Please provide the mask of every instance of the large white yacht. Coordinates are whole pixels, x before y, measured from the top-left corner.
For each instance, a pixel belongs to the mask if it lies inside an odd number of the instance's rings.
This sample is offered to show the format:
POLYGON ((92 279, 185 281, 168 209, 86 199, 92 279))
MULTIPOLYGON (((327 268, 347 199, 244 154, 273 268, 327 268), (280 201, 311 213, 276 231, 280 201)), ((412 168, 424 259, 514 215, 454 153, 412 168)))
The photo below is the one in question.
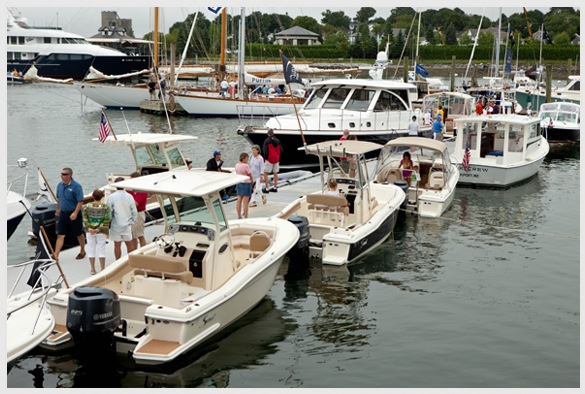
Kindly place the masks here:
POLYGON ((57 27, 34 27, 27 24, 28 20, 7 9, 7 71, 17 70, 25 74, 32 65, 36 67, 39 76, 55 78, 83 78, 91 66, 105 74, 124 74, 139 71, 150 68, 150 58, 146 56, 129 56, 119 51, 90 44, 83 36, 66 32, 57 27))

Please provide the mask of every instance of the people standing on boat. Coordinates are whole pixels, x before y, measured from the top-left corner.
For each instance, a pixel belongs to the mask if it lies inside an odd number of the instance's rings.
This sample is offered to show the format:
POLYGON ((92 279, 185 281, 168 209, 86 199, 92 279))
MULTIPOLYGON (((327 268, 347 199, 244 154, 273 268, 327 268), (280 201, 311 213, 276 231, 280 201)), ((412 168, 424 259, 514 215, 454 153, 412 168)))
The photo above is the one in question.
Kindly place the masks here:
POLYGON ((480 100, 477 101, 476 110, 476 115, 482 115, 483 113, 483 107, 480 100))
POLYGON ((416 116, 414 116, 413 115, 412 120, 408 125, 407 127, 409 136, 418 136, 420 131, 420 127, 418 122, 416 116))
POLYGON ((229 86, 230 96, 232 99, 235 98, 237 83, 235 80, 233 80, 228 84, 229 86))
MULTIPOLYGON (((137 211, 135 202, 133 197, 122 188, 116 187, 117 191, 108 197, 107 204, 110 210, 110 238, 114 243, 114 254, 117 261, 121 256, 121 243, 124 242, 128 253, 134 250, 132 239, 132 224, 137 221, 137 211)), ((114 182, 119 182, 124 181, 124 177, 117 177, 114 182)))
POLYGON ((251 194, 251 187, 253 180, 251 170, 248 164, 249 155, 244 152, 240 154, 239 163, 236 164, 235 169, 236 174, 247 176, 250 178, 244 182, 236 184, 237 197, 236 212, 237 210, 238 219, 242 219, 242 202, 243 204, 243 217, 246 218, 248 217, 248 207, 251 194))
POLYGON ((433 139, 440 141, 444 140, 443 139, 443 131, 444 125, 442 121, 442 115, 439 113, 437 116, 437 118, 433 123, 432 127, 433 131, 433 139))
MULTIPOLYGON (((349 161, 346 159, 348 158, 340 157, 339 160, 340 167, 343 171, 344 175, 349 173, 349 161)), ((349 135, 349 130, 345 129, 341 138, 340 139, 341 141, 345 141, 348 139, 349 135)))
MULTIPOLYGON (((212 171, 229 173, 231 171, 225 170, 221 168, 224 162, 221 158, 221 151, 216 149, 213 153, 213 158, 209 159, 206 165, 206 171, 212 171)), ((225 191, 227 190, 223 190, 219 192, 222 200, 229 200, 229 194, 225 191)))
POLYGON ((83 222, 87 240, 87 251, 91 269, 90 274, 93 275, 96 273, 95 264, 96 251, 99 259, 101 272, 105 269, 105 246, 109 230, 110 216, 110 211, 108 206, 100 201, 104 196, 104 192, 96 188, 92 194, 94 201, 85 205, 83 215, 83 222))
POLYGON ((264 140, 262 152, 266 160, 264 170, 264 178, 267 191, 273 192, 277 192, 277 186, 279 167, 280 158, 283 152, 282 146, 278 138, 275 137, 273 129, 269 128, 267 132, 268 137, 264 140), (273 180, 274 184, 272 188, 269 189, 268 174, 272 172, 274 176, 273 180))
POLYGON ((147 85, 149 90, 150 98, 151 101, 154 101, 156 97, 155 92, 156 87, 156 83, 155 79, 153 75, 152 74, 147 85))
MULTIPOLYGON (((358 156, 356 155, 351 155, 350 159, 349 160, 349 177, 351 178, 355 178, 357 168, 357 164, 358 156)), ((348 138, 348 140, 355 141, 357 141, 357 136, 352 134, 348 138)))
POLYGON ((159 83, 160 89, 158 95, 159 100, 163 100, 164 102, 165 97, 166 79, 165 81, 166 75, 163 71, 159 75, 159 83))
POLYGON ((226 98, 227 89, 228 91, 229 85, 225 78, 221 83, 220 85, 221 87, 221 93, 222 97, 226 98))
MULTIPOLYGON (((132 233, 132 241, 134 250, 138 249, 138 241, 141 247, 146 246, 147 243, 144 235, 144 231, 146 215, 146 208, 148 196, 148 193, 135 192, 128 190, 127 192, 133 197, 136 205, 137 213, 137 220, 133 224, 131 229, 132 233)), ((133 179, 141 176, 139 172, 135 172, 129 175, 132 180, 133 179)))
POLYGON ((80 252, 75 258, 79 260, 85 257, 85 239, 83 227, 82 215, 79 214, 84 201, 82 186, 72 178, 73 172, 71 168, 63 168, 61 172, 61 177, 62 181, 58 184, 56 197, 57 207, 56 213, 57 221, 57 236, 55 252, 55 259, 57 260, 65 239, 65 235, 73 235, 77 237, 81 248, 80 252))
POLYGON ((403 179, 407 181, 408 185, 410 186, 411 175, 413 166, 413 161, 412 163, 410 152, 404 152, 403 157, 403 158, 400 163, 399 168, 400 168, 404 169, 402 171, 403 179))
POLYGON ((430 111, 428 112, 426 112, 423 116, 423 124, 426 125, 430 125, 431 123, 431 115, 430 111))
POLYGON ((250 201, 250 207, 256 207, 256 196, 259 196, 263 204, 267 202, 266 197, 262 192, 262 184, 261 179, 264 172, 264 158, 260 154, 260 149, 259 145, 254 145, 252 148, 252 155, 248 163, 251 171, 253 182, 253 190, 252 195, 250 201))
POLYGON ((410 187, 416 188, 419 180, 420 180, 419 167, 418 165, 414 165, 413 167, 413 171, 410 178, 410 187))

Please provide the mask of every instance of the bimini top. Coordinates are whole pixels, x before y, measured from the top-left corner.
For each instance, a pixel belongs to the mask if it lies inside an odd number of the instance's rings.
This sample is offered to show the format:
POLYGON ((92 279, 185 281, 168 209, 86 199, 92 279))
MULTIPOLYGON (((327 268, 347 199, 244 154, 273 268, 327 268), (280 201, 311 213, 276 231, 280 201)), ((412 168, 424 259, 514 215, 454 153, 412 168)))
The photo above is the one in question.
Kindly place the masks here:
POLYGON ((246 181, 250 177, 231 173, 224 173, 212 171, 191 170, 189 171, 182 171, 164 172, 135 178, 112 184, 111 186, 118 187, 133 191, 184 197, 187 196, 197 196, 202 197, 221 190, 233 185, 246 181))
POLYGON ((530 117, 526 116, 514 115, 497 114, 495 115, 484 115, 463 117, 455 120, 456 123, 465 122, 472 122, 474 123, 487 121, 492 122, 498 122, 518 124, 524 125, 529 124, 540 122, 540 119, 536 117, 530 117))
MULTIPOLYGON (((192 141, 198 139, 198 137, 185 135, 162 133, 161 134, 155 133, 139 133, 132 134, 126 134, 116 135, 116 140, 113 135, 109 135, 106 139, 105 143, 131 145, 151 145, 165 143, 175 143, 187 141, 192 141)), ((93 141, 98 141, 98 138, 94 138, 93 141)))
POLYGON ((386 143, 384 147, 404 146, 408 146, 425 148, 442 152, 446 149, 446 145, 443 142, 423 137, 401 137, 392 140, 386 143))
MULTIPOLYGON (((345 155, 354 155, 363 154, 383 148, 382 145, 370 142, 361 141, 337 140, 332 141, 326 141, 315 144, 309 145, 306 147, 306 151, 310 154, 333 157, 343 157, 345 148, 345 155)), ((305 150, 305 147, 300 147, 299 150, 305 150)))
POLYGON ((394 89, 412 89, 417 87, 412 84, 402 82, 387 80, 356 79, 330 79, 326 80, 317 82, 311 84, 311 86, 316 88, 322 86, 332 85, 336 86, 343 85, 349 87, 369 87, 373 88, 394 89))

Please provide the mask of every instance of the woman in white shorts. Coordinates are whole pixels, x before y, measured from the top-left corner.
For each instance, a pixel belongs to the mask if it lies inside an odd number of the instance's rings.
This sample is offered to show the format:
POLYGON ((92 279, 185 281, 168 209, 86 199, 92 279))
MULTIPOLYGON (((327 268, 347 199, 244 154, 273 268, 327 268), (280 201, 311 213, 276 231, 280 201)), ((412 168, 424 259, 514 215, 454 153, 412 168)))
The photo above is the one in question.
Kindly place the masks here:
POLYGON ((96 272, 95 265, 96 250, 99 258, 101 271, 105 270, 105 248, 109 225, 110 217, 109 207, 100 201, 104 197, 104 193, 100 189, 95 189, 92 194, 94 201, 85 205, 83 212, 83 218, 84 228, 86 232, 87 245, 86 247, 89 259, 91 270, 90 272, 93 276, 96 272))

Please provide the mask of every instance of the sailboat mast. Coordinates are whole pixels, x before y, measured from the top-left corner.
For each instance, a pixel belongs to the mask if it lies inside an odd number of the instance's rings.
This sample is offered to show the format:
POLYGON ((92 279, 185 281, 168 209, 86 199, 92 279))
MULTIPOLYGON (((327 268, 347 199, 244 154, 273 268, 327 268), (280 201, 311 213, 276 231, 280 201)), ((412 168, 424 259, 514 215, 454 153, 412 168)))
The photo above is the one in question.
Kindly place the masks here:
POLYGON ((421 9, 420 6, 418 10, 419 14, 418 27, 417 35, 417 39, 416 52, 414 65, 415 77, 414 79, 416 80, 416 68, 418 59, 419 49, 420 35, 421 15, 421 9))
POLYGON ((244 91, 245 87, 244 80, 244 67, 245 45, 245 8, 241 6, 241 13, 239 35, 239 39, 238 62, 238 94, 240 99, 244 99, 244 91))
POLYGON ((498 31, 498 38, 496 48, 495 70, 495 77, 498 77, 499 67, 500 46, 501 34, 501 24, 502 14, 502 10, 501 6, 499 10, 498 31))
POLYGON ((227 14, 226 7, 222 8, 221 31, 221 38, 220 61, 220 80, 224 80, 226 72, 225 71, 225 55, 227 38, 226 34, 227 26, 227 14))
POLYGON ((159 55, 158 46, 158 27, 159 11, 158 7, 155 7, 154 10, 154 66, 158 68, 158 53, 159 55))

